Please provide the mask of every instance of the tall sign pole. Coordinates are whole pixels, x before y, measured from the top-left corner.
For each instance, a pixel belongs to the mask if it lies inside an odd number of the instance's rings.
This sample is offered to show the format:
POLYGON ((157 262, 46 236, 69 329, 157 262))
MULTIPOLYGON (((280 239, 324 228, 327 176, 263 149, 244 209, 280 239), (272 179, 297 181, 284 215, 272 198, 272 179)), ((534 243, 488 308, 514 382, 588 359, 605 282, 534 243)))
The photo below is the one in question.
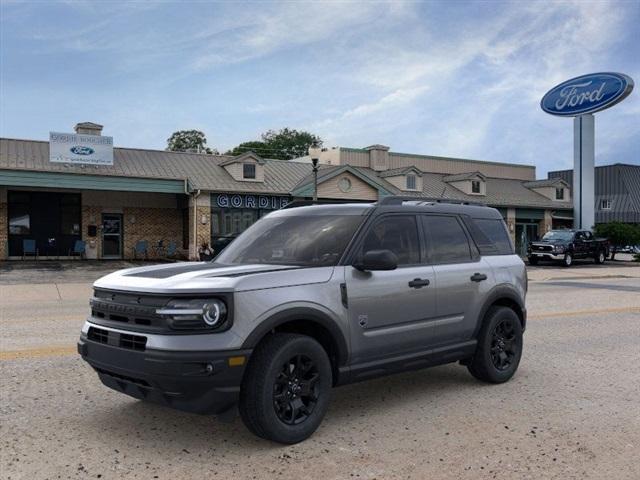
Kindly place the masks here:
POLYGON ((593 113, 610 107, 620 102, 630 94, 634 85, 633 79, 624 74, 609 72, 604 72, 580 76, 566 81, 549 90, 541 100, 541 108, 547 113, 558 116, 574 117, 574 161, 573 180, 574 228, 581 229, 591 229, 595 224, 595 203, 594 180, 595 172, 595 120, 593 113))
POLYGON ((595 201, 594 188, 595 154, 594 142, 595 134, 595 119, 593 114, 585 114, 574 117, 574 166, 573 181, 574 215, 574 228, 581 229, 591 229, 595 223, 595 201))

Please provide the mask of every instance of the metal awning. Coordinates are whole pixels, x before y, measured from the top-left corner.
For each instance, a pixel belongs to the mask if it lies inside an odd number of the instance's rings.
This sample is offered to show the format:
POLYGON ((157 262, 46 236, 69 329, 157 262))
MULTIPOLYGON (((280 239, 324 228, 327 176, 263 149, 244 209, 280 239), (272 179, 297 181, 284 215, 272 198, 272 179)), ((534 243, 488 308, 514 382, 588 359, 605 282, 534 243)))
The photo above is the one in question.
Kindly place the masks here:
POLYGON ((165 179, 99 175, 77 174, 21 170, 0 170, 0 186, 63 188, 94 190, 169 193, 180 194, 185 194, 185 180, 165 179))

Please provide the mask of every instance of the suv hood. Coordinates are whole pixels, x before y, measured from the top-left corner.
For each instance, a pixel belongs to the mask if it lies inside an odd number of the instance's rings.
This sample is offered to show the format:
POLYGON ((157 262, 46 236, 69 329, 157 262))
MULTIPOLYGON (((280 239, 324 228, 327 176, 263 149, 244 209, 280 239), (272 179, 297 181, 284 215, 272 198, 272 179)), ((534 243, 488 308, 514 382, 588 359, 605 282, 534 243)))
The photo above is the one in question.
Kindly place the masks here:
POLYGON ((133 268, 117 271, 101 278, 94 283, 94 288, 124 291, 151 293, 193 293, 242 291, 326 282, 331 278, 333 267, 323 267, 307 268, 295 266, 254 264, 244 265, 226 265, 209 262, 184 262, 172 264, 133 268))

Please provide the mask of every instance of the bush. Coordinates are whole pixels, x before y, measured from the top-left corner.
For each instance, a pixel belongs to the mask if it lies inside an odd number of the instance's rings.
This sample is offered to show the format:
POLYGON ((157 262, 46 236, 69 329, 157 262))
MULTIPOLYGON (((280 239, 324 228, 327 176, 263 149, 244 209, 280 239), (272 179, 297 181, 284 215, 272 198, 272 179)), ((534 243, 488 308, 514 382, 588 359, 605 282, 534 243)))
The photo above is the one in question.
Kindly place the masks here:
POLYGON ((611 258, 613 261, 618 248, 628 245, 635 245, 640 243, 640 226, 633 224, 628 224, 620 222, 609 222, 611 223, 600 224, 596 225, 594 229, 596 236, 600 237, 604 237, 608 239, 611 245, 611 258))

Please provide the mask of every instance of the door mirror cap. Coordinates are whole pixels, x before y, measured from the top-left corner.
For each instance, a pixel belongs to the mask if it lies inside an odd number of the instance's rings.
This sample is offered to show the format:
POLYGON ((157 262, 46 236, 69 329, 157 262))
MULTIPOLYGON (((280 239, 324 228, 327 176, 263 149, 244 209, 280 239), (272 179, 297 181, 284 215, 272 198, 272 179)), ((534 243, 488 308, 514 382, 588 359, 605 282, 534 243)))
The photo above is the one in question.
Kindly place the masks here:
POLYGON ((366 252, 359 261, 353 264, 353 267, 361 271, 374 271, 393 270, 397 268, 398 264, 398 258, 392 251, 384 249, 386 250, 371 250, 366 252))

